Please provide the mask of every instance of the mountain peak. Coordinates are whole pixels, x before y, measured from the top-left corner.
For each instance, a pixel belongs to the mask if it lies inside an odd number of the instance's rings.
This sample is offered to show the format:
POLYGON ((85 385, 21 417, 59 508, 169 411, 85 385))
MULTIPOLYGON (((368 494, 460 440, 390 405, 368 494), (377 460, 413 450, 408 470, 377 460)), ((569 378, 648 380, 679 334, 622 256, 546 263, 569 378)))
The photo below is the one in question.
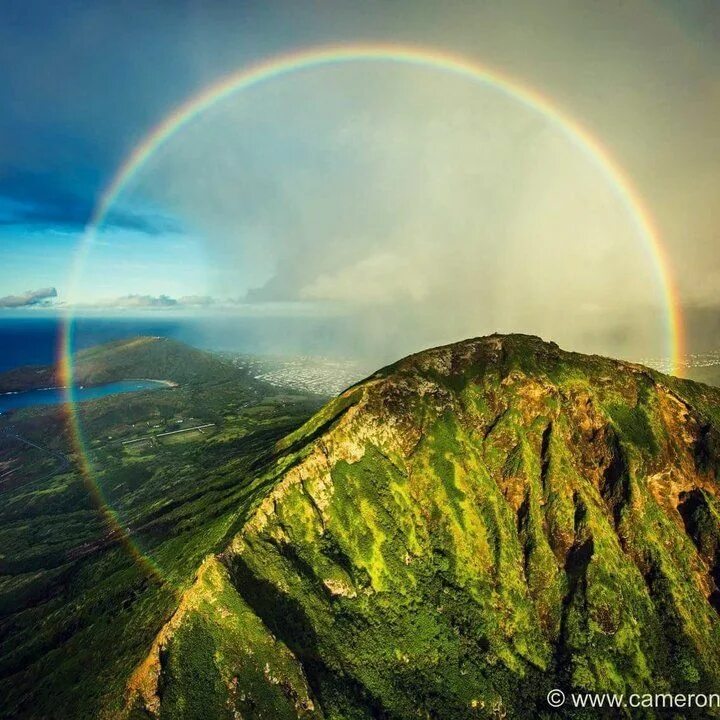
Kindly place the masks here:
POLYGON ((373 377, 379 377, 397 372, 404 372, 414 369, 422 371, 435 371, 446 377, 457 375, 479 373, 494 369, 510 371, 514 369, 525 372, 529 375, 552 374, 564 367, 576 366, 592 374, 613 370, 629 370, 633 372, 645 372, 659 376, 657 372, 638 364, 596 355, 581 354, 562 350, 555 342, 542 340, 539 336, 523 334, 494 334, 473 338, 414 353, 378 371, 373 377))
POLYGON ((410 717, 468 718, 485 715, 534 716, 546 709, 544 697, 553 686, 619 693, 720 687, 715 651, 720 637, 720 499, 720 391, 618 361, 566 352, 536 337, 491 335, 417 353, 383 369, 339 396, 278 445, 276 462, 257 479, 262 491, 225 551, 214 559, 214 586, 203 583, 201 610, 190 611, 161 639, 154 683, 138 682, 129 707, 161 708, 169 716, 198 689, 188 685, 184 648, 199 642, 199 626, 214 651, 194 656, 198 677, 233 678, 228 690, 207 692, 202 702, 253 717, 259 712, 277 717, 410 717), (258 648, 258 656, 245 655, 242 648, 258 648), (227 620, 233 612, 243 621, 238 625, 227 620))

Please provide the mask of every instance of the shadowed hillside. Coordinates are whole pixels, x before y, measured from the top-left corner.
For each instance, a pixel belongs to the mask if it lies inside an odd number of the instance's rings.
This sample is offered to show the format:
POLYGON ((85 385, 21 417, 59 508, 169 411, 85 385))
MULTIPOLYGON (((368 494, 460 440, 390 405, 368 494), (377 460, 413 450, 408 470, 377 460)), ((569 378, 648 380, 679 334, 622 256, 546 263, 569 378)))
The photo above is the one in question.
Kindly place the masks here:
MULTIPOLYGON (((255 467, 271 457, 274 443, 303 423, 320 404, 316 397, 278 390, 207 354, 165 339, 142 338, 83 351, 78 357, 77 370, 83 383, 97 383, 129 377, 149 377, 173 380, 178 387, 110 396, 77 406, 82 448, 71 431, 64 407, 31 407, 0 415, 0 718, 68 719, 97 718, 101 708, 120 706, 128 677, 177 606, 205 555, 223 549, 258 491, 255 467)), ((31 371, 41 386, 53 382, 50 367, 31 371)))

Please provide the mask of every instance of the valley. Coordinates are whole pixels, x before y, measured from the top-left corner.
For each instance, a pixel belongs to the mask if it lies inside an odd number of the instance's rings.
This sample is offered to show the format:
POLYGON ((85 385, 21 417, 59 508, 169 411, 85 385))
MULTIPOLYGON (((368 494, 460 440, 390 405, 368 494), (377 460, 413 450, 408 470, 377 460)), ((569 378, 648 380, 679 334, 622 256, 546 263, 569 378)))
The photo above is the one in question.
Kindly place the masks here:
MULTIPOLYGON (((92 371, 101 382, 131 375, 146 377, 160 372, 177 387, 111 396, 78 405, 80 438, 73 436, 63 407, 28 407, 0 417, 0 679, 0 717, 96 717, 101 708, 121 700, 129 672, 170 614, 204 556, 214 549, 237 520, 249 488, 250 466, 263 460, 275 442, 307 418, 320 403, 318 397, 280 392, 202 353, 169 341, 154 339, 144 343, 112 345, 92 352, 92 371), (168 435, 187 426, 203 430, 168 435)), ((53 370, 32 371, 45 382, 53 370)), ((86 383, 89 370, 80 360, 79 367, 86 383)), ((14 372, 10 383, 24 373, 14 372)))

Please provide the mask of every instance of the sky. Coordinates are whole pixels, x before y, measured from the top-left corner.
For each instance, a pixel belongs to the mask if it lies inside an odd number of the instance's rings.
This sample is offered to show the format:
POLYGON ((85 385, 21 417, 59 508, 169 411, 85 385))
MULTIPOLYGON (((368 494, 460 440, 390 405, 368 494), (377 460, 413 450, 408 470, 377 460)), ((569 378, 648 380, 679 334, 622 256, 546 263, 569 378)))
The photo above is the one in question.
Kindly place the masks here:
POLYGON ((589 131, 623 169, 656 222, 686 317, 691 350, 720 345, 717 308, 720 291, 720 235, 717 219, 720 178, 720 6, 712 0, 437 2, 394 0, 383 2, 56 2, 0 1, 0 312, 33 312, 69 306, 94 313, 185 312, 344 318, 354 329, 354 346, 384 359, 425 346, 499 330, 534 332, 569 347, 629 357, 656 356, 666 351, 665 299, 650 254, 616 188, 559 125, 500 91, 430 69, 382 63, 329 66, 287 75, 219 102, 175 134, 151 158, 119 197, 86 256, 79 251, 93 209, 125 158, 151 129, 184 101, 228 74, 278 54, 325 44, 393 43, 444 51, 497 70, 536 92, 589 131))

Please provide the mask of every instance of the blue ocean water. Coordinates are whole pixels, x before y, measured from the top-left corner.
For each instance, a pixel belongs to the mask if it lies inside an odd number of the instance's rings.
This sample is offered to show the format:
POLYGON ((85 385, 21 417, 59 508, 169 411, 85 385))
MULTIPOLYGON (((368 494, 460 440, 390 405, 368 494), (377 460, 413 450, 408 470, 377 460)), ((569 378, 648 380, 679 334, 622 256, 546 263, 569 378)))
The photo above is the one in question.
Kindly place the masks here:
MULTIPOLYGON (((14 317, 0 317, 0 372, 23 365, 48 365, 56 362, 61 339, 62 321, 58 316, 14 317)), ((145 320, 147 319, 81 318, 75 321, 73 340, 76 350, 103 343, 140 335, 154 335, 184 339, 180 336, 188 333, 189 328, 185 328, 185 333, 174 322, 145 320)))
MULTIPOLYGON (((148 314, 141 317, 80 317, 75 319, 73 329, 73 346, 77 350, 112 341, 144 335, 168 337, 202 349, 266 355, 311 355, 320 356, 337 355, 339 347, 343 349, 342 357, 354 356, 359 340, 352 335, 352 325, 344 318, 288 317, 242 317, 227 315, 181 317, 155 316, 148 314)), ((39 314, 31 316, 0 316, 0 372, 24 365, 47 365, 57 362, 62 330, 62 321, 59 317, 39 314)))
MULTIPOLYGON (((151 380, 125 380, 91 387, 82 387, 74 389, 73 396, 76 402, 82 402, 97 399, 111 395, 148 390, 154 390, 168 387, 167 382, 151 380)), ((21 392, 0 394, 0 414, 18 408, 42 405, 55 405, 65 402, 65 391, 59 388, 47 388, 21 392)))

